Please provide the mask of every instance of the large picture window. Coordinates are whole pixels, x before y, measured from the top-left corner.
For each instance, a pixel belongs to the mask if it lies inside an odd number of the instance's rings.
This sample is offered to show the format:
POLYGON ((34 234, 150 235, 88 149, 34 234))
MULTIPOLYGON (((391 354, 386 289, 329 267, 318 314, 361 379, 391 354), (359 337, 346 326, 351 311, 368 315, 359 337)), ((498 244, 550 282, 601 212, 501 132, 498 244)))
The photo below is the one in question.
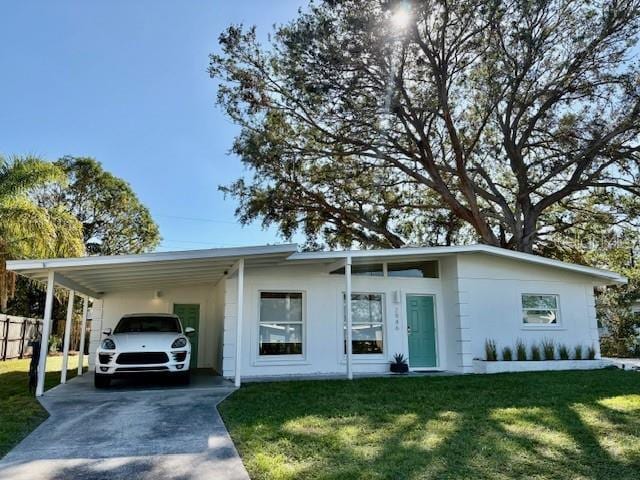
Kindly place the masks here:
MULTIPOLYGON (((382 354, 384 351, 384 302, 383 294, 375 293, 352 293, 352 354, 382 354)), ((344 350, 346 354, 346 306, 345 304, 344 327, 344 350)))
POLYGON ((559 319, 558 296, 547 294, 522 294, 523 323, 526 325, 558 325, 559 319))
POLYGON ((283 355, 301 355, 303 351, 303 298, 302 293, 288 292, 261 292, 260 296, 259 339, 259 352, 260 356, 283 355))

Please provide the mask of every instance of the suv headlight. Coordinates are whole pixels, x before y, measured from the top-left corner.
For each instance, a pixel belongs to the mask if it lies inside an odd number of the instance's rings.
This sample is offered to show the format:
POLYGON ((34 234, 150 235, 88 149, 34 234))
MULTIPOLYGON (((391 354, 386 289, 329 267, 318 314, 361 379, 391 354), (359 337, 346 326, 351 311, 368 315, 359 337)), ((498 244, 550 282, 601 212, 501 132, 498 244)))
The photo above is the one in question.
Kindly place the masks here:
POLYGON ((108 338, 104 340, 103 340, 101 345, 102 349, 109 350, 115 350, 116 348, 115 342, 112 339, 108 338))
POLYGON ((179 337, 172 343, 171 348, 180 348, 185 347, 187 343, 187 339, 184 337, 179 337))

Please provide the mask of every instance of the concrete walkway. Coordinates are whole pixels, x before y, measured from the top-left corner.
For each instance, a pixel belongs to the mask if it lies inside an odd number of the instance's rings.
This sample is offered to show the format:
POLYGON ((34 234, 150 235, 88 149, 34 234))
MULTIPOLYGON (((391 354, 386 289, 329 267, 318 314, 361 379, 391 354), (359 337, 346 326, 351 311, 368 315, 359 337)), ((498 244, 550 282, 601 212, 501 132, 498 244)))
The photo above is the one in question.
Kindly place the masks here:
POLYGON ((88 374, 48 391, 40 400, 51 416, 0 461, 0 479, 23 480, 109 479, 198 480, 204 479, 245 480, 249 478, 239 456, 217 411, 216 405, 232 391, 228 384, 221 384, 189 388, 171 387, 157 389, 142 387, 130 389, 119 387, 113 390, 94 390, 90 383, 93 375, 88 374))

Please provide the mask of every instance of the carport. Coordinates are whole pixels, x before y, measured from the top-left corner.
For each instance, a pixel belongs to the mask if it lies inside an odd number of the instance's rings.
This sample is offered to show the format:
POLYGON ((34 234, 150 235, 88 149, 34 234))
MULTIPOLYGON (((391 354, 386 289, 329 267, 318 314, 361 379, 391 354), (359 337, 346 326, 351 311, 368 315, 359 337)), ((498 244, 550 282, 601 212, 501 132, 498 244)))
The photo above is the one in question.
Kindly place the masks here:
MULTIPOLYGON (((66 383, 67 365, 74 297, 78 295, 84 298, 81 337, 81 356, 84 348, 88 307, 90 301, 97 303, 107 294, 118 292, 149 290, 160 294, 165 288, 189 288, 205 284, 217 285, 225 279, 235 279, 235 297, 231 303, 227 297, 222 300, 224 304, 218 306, 224 326, 232 319, 235 324, 235 365, 240 365, 243 310, 244 280, 245 267, 257 268, 278 265, 298 249, 295 244, 264 246, 153 253, 136 255, 107 256, 58 259, 8 261, 7 268, 30 279, 46 283, 46 298, 43 317, 43 326, 36 395, 41 396, 44 390, 44 375, 46 371, 47 353, 51 327, 54 287, 65 289, 69 294, 63 349, 63 362, 61 383, 66 383)), ((235 385, 240 386, 240 369, 235 367, 235 385)), ((81 366, 78 373, 82 374, 81 366)))

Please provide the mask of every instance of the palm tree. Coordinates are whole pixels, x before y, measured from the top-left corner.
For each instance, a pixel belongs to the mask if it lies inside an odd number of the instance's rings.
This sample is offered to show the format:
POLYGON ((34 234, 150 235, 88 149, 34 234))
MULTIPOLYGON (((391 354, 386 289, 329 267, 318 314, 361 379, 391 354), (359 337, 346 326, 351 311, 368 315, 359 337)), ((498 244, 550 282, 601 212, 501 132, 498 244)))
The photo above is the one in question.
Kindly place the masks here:
POLYGON ((38 205, 34 200, 33 194, 35 190, 43 188, 50 184, 64 182, 66 178, 64 171, 55 165, 33 157, 14 157, 10 159, 0 156, 0 311, 6 311, 8 299, 13 295, 15 286, 15 274, 6 270, 6 261, 12 259, 78 256, 83 254, 84 248, 81 224, 71 213, 60 207, 49 209, 38 205))

